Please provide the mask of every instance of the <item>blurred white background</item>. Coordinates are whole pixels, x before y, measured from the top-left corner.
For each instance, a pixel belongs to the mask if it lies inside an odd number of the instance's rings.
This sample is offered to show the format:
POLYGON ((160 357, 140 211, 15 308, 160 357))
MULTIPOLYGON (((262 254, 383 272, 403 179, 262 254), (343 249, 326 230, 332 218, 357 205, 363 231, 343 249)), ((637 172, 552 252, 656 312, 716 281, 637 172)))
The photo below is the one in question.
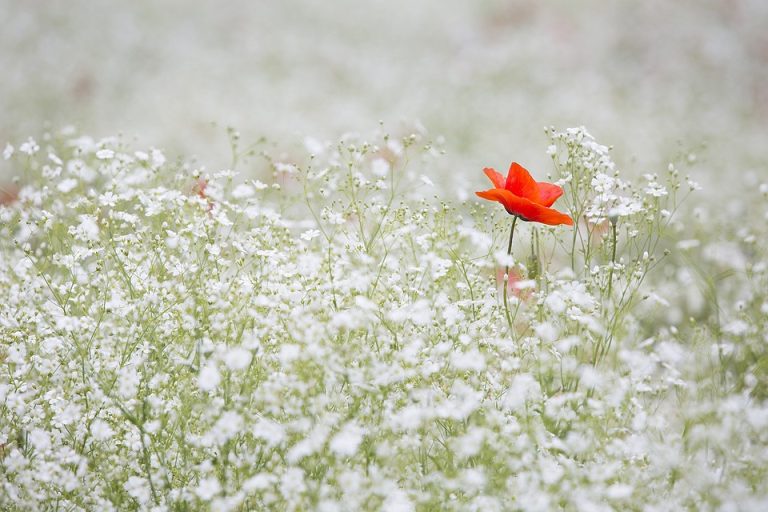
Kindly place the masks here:
POLYGON ((404 123, 421 122, 432 135, 445 135, 451 172, 482 180, 478 170, 487 164, 505 168, 513 158, 534 167, 548 163, 542 126, 586 125, 601 142, 616 146, 619 165, 638 172, 664 169, 667 159, 696 150, 701 181, 756 173, 765 160, 768 108, 768 2, 764 0, 534 1, 389 0, 320 2, 315 0, 206 2, 185 0, 113 2, 0 0, 0 141, 39 134, 47 121, 54 127, 70 124, 96 137, 120 133, 175 154, 196 155, 211 167, 226 166, 229 159, 224 126, 235 126, 247 142, 264 135, 273 140, 334 139, 345 131, 373 132, 381 119, 393 133, 404 123))

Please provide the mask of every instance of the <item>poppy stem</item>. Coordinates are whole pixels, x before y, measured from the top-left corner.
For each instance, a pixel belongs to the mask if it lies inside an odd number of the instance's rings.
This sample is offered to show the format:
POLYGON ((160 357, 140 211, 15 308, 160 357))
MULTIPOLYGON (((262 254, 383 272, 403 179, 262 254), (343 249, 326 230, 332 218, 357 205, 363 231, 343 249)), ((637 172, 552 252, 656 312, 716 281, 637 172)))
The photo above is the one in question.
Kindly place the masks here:
MULTIPOLYGON (((506 318, 511 333, 514 333, 513 325, 509 309, 508 300, 509 270, 510 267, 508 263, 505 267, 505 272, 503 282, 503 298, 506 318)), ((513 220, 510 232, 509 244, 508 245, 507 255, 511 257, 512 251, 512 246, 515 227, 518 216, 513 216, 513 220)))

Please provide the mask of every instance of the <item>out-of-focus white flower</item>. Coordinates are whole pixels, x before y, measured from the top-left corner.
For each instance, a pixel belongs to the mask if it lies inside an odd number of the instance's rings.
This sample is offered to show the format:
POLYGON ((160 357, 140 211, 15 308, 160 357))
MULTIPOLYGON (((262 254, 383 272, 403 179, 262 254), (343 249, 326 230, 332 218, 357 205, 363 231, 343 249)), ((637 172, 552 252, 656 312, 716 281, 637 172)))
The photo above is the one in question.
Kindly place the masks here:
POLYGON ((242 347, 230 347, 223 354, 222 359, 229 370, 242 370, 246 368, 250 365, 252 358, 252 353, 248 350, 242 347))
POLYGON ((90 431, 94 439, 98 441, 104 441, 111 438, 114 434, 113 430, 108 423, 100 419, 97 419, 92 422, 90 431))
POLYGON ((78 180, 74 178, 68 178, 61 181, 57 186, 57 190, 65 194, 73 190, 78 184, 78 180))
POLYGON ((244 199, 253 196, 255 192, 253 188, 249 185, 245 184, 238 184, 232 192, 232 196, 236 199, 244 199))
POLYGON ((19 152, 23 153, 29 156, 33 155, 39 151, 40 147, 37 143, 33 138, 29 137, 25 142, 19 145, 19 152))
POLYGON ((355 422, 349 422, 331 439, 329 447, 335 453, 339 455, 348 457, 354 455, 363 439, 364 430, 355 422))
POLYGON ((321 235, 321 232, 318 230, 313 230, 308 230, 302 233, 301 235, 301 239, 303 240, 310 241, 315 238, 321 235))
POLYGON ((221 485, 219 481, 216 477, 211 476, 201 480, 196 489, 195 488, 195 493, 202 501, 209 501, 221 492, 221 485))
POLYGON ((219 371, 215 364, 210 362, 201 369, 198 379, 198 384, 201 390, 210 392, 217 388, 221 380, 221 376, 219 371))

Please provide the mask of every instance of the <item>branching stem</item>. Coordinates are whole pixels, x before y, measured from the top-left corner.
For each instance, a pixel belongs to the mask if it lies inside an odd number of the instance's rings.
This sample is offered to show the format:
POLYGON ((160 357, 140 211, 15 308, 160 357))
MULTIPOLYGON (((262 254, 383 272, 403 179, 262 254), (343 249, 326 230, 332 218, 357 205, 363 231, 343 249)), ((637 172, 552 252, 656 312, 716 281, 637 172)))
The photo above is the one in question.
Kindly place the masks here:
POLYGON ((615 263, 616 259, 617 237, 617 222, 612 218, 610 222, 612 229, 612 246, 611 265, 609 271, 608 293, 608 297, 610 300, 612 293, 612 282, 615 263))

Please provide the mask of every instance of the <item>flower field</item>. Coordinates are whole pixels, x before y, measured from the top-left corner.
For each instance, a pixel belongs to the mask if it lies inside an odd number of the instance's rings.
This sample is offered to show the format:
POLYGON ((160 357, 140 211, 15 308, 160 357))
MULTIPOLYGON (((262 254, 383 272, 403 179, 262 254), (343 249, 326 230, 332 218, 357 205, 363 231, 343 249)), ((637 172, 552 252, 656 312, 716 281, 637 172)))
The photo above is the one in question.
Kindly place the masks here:
POLYGON ((186 509, 395 510, 702 509, 754 507, 764 499, 768 421, 765 337, 768 305, 765 231, 744 236, 743 275, 717 261, 693 259, 696 229, 675 218, 679 204, 699 187, 674 167, 632 183, 618 176, 607 148, 581 128, 549 132, 552 178, 566 189, 560 203, 577 220, 575 229, 522 223, 509 255, 502 247, 510 217, 470 199, 456 205, 441 200, 428 176, 440 151, 421 135, 342 140, 290 164, 262 152, 256 165, 262 178, 242 181, 232 170, 206 175, 183 163, 169 163, 159 150, 133 151, 117 140, 57 135, 5 149, 11 162, 23 169, 28 182, 2 210, 2 303, 3 503, 9 508, 118 509, 186 509), (674 276, 699 277, 704 291, 682 319, 669 319, 670 301, 685 303, 691 293, 674 276), (726 288, 710 277, 729 271, 734 275, 726 288))
MULTIPOLYGON (((662 97, 651 115, 612 86, 638 75, 620 50, 604 51, 619 71, 618 78, 584 72, 606 104, 581 110, 580 95, 571 90, 552 105, 560 89, 538 65, 525 80, 509 70, 507 52, 525 38, 508 39, 484 25, 489 40, 472 40, 471 23, 515 24, 522 15, 538 50, 521 50, 516 59, 559 54, 538 31, 553 7, 511 9, 487 1, 460 24, 461 6, 431 17, 428 7, 414 14, 440 38, 469 40, 449 80, 479 79, 476 88, 435 89, 436 107, 420 87, 392 92, 404 68, 378 68, 328 34, 317 45, 321 64, 348 54, 350 70, 367 70, 376 89, 355 97, 359 107, 333 117, 345 92, 302 111, 305 75, 289 80, 269 52, 296 63, 310 16, 290 22, 278 49, 256 51, 271 76, 262 83, 233 75, 231 86, 252 99, 291 85, 284 104, 263 106, 266 121, 237 119, 254 138, 232 129, 197 130, 201 108, 162 110, 167 88, 191 78, 183 68, 128 105, 144 113, 155 107, 182 126, 176 134, 161 122, 129 125, 156 139, 94 135, 118 116, 118 93, 81 83, 79 103, 59 102, 47 111, 61 126, 45 126, 36 113, 54 88, 25 89, 34 72, 13 61, 0 100, 12 121, 1 121, 0 198, 0 510, 149 510, 488 511, 761 511, 768 506, 768 162, 754 142, 764 135, 759 71, 705 82, 718 71, 681 58, 705 99, 729 90, 741 93, 707 105, 682 99, 685 87, 658 68, 633 99, 662 97), (518 108, 522 120, 584 118, 598 126, 502 126, 518 108), (381 97, 402 115, 421 112, 427 121, 371 122, 381 97), (514 84, 531 95, 532 106, 505 93, 499 83, 514 84), (285 128, 298 111, 306 113, 299 136, 285 128), (89 132, 66 126, 65 117, 78 115, 89 132), (629 112, 642 118, 622 131, 620 118, 629 112), (499 70, 497 76, 469 65, 476 59, 499 70), (455 105, 471 106, 482 113, 473 118, 455 105)), ((35 59, 50 54, 23 44, 36 20, 63 16, 48 37, 80 22, 53 9, 45 14, 7 6, 17 30, 2 36, 35 59)), ((700 57, 745 72, 757 59, 724 27, 717 47, 733 58, 700 57)), ((169 28, 169 55, 183 55, 185 41, 213 63, 218 42, 205 50, 178 23, 169 28)), ((716 2, 691 13, 700 25, 680 25, 683 35, 721 27, 716 2)), ((139 84, 140 65, 128 60, 98 80, 139 84)), ((610 7, 591 22, 556 1, 563 20, 573 16, 575 30, 627 13, 610 7)), ((408 45, 425 44, 408 24, 392 52, 409 59, 408 45)), ((115 54, 141 46, 128 31, 106 38, 115 54)), ((577 38, 583 49, 602 49, 607 36, 595 33, 577 38)), ((147 16, 160 28, 164 16, 115 6, 123 18, 147 16)), ((259 19, 265 27, 285 13, 273 5, 259 19)), ((759 43, 758 29, 744 17, 745 40, 759 43)), ((438 84, 436 64, 427 62, 423 83, 438 84)), ((757 19, 765 12, 748 1, 741 7, 757 19)), ((211 102, 231 114, 236 105, 220 98, 211 102)), ((346 23, 330 14, 322 27, 346 23)), ((551 64, 563 72, 570 54, 551 64)), ((302 73, 324 67, 305 61, 302 73)), ((657 16, 638 7, 640 20, 657 16)), ((217 11, 211 23, 232 18, 217 11)))

